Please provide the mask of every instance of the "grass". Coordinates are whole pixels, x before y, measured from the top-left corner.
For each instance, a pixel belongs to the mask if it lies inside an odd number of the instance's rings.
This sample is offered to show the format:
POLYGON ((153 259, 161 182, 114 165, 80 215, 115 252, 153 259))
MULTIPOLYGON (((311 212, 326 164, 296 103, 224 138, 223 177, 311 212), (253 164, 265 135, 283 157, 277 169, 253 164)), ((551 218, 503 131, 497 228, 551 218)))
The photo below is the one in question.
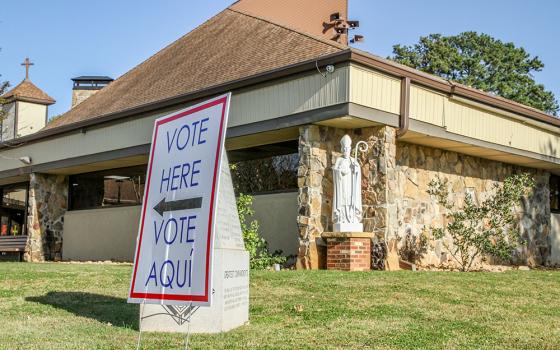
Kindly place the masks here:
MULTIPOLYGON (((254 272, 251 276, 250 324, 225 334, 211 335, 192 335, 190 344, 192 349, 560 349, 560 271, 515 271, 502 273, 406 272, 383 272, 349 273, 321 271, 286 271, 280 273, 254 272)), ((138 332, 138 306, 126 303, 131 265, 0 263, 0 349, 135 349, 138 332)), ((142 349, 182 349, 184 339, 183 335, 148 333, 142 336, 142 349)))

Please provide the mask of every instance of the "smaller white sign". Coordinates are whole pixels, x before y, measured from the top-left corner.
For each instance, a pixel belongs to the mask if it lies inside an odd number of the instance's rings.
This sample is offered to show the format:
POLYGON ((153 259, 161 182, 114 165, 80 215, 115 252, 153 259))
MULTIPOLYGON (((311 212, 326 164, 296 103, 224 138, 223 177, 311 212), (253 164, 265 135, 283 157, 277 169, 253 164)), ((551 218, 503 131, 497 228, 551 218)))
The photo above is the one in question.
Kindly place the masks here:
POLYGON ((212 257, 221 161, 224 145, 231 94, 227 94, 159 119, 155 121, 140 224, 132 279, 128 301, 134 303, 210 306, 212 301, 212 257))

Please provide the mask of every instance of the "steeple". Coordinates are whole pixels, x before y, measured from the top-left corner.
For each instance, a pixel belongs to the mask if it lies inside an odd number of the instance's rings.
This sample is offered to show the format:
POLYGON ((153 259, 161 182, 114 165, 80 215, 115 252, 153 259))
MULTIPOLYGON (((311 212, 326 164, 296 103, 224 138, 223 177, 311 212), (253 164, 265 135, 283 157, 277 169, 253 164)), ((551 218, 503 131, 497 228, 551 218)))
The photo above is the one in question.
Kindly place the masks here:
POLYGON ((55 103, 56 101, 51 97, 31 82, 29 78, 29 69, 31 65, 36 65, 29 60, 28 56, 21 65, 25 67, 26 73, 25 78, 22 82, 1 97, 9 102, 14 100, 23 101, 45 105, 50 105, 55 103))
POLYGON ((5 113, 4 118, 0 122, 0 142, 6 141, 37 132, 46 125, 48 116, 48 106, 54 104, 55 100, 30 81, 29 76, 29 70, 30 66, 35 65, 27 57, 21 65, 25 67, 26 72, 25 77, 19 84, 5 94, 1 96, 5 103, 1 107, 5 113))

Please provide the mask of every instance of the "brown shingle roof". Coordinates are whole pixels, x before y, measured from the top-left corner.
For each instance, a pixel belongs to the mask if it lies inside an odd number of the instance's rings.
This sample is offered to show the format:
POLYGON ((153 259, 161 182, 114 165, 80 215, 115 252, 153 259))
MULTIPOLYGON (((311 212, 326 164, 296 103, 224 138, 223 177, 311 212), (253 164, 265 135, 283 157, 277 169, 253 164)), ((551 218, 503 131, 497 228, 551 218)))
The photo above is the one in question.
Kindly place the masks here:
POLYGON ((348 48, 346 46, 317 38, 253 16, 230 9, 226 9, 200 26, 168 46, 62 116, 48 125, 47 129, 53 128, 122 111, 189 93, 217 85, 339 52, 348 48))
POLYGON ((22 82, 2 96, 3 99, 9 100, 13 99, 18 100, 25 100, 42 104, 50 105, 55 103, 55 100, 40 89, 29 80, 23 80, 22 82))

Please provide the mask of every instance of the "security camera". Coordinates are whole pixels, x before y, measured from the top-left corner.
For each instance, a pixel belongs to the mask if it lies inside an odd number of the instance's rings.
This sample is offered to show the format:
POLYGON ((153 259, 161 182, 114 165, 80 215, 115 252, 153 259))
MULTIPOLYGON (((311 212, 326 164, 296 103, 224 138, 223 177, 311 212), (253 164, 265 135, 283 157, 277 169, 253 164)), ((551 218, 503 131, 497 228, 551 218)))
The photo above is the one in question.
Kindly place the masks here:
POLYGON ((326 66, 326 71, 331 74, 334 73, 335 69, 334 65, 330 64, 326 66))
POLYGON ((27 165, 29 165, 33 162, 32 161, 31 157, 27 156, 23 156, 25 157, 20 157, 19 160, 23 163, 27 165))

